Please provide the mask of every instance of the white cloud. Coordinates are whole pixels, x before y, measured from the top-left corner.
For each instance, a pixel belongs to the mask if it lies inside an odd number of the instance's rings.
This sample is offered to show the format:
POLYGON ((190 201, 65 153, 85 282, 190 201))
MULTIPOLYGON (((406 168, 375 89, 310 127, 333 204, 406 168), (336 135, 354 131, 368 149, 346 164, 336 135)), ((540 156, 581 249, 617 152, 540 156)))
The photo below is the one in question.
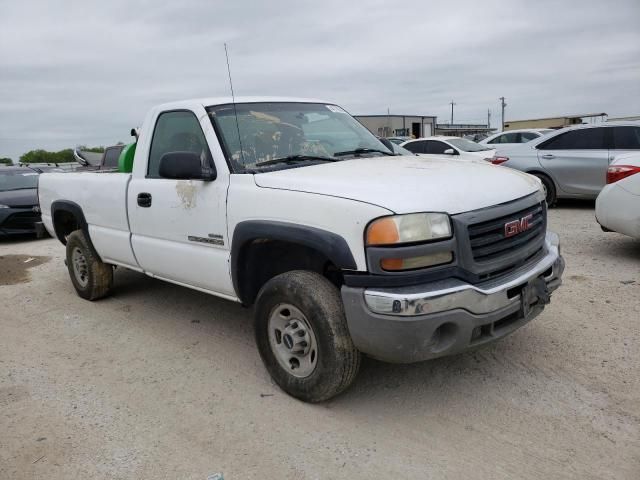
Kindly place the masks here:
POLYGON ((507 119, 604 110, 612 115, 640 114, 640 3, 634 0, 611 3, 595 1, 479 2, 460 0, 454 3, 412 2, 402 4, 379 1, 308 1, 246 2, 181 1, 164 4, 153 1, 0 1, 0 155, 16 157, 33 147, 56 149, 81 144, 107 144, 128 139, 129 128, 139 124, 150 105, 175 99, 228 94, 223 42, 229 43, 236 94, 289 95, 323 98, 338 102, 353 113, 401 112, 438 115, 442 120, 449 119, 448 101, 456 100, 455 121, 483 122, 489 107, 498 122, 498 96, 508 97, 507 119))

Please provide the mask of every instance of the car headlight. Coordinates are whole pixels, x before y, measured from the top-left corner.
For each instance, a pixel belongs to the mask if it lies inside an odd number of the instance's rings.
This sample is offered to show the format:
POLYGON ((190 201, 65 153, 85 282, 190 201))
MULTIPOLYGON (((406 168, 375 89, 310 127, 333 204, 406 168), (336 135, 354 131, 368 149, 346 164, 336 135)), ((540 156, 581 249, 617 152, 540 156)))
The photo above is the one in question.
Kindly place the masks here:
POLYGON ((0 209, 8 208, 12 208, 8 206, 9 205, 0 204, 0 209))
POLYGON ((441 213, 416 213, 412 214, 398 215, 383 217, 375 220, 368 225, 366 232, 366 246, 372 246, 395 245, 407 243, 415 243, 447 238, 451 237, 452 233, 450 221, 448 215, 441 213))
MULTIPOLYGON (((441 213, 417 213, 384 217, 372 221, 368 226, 366 232, 366 246, 371 247, 377 246, 384 247, 389 247, 446 239, 451 238, 452 234, 451 224, 448 215, 441 213)), ((394 272, 413 270, 450 263, 453 259, 453 252, 449 249, 424 255, 408 256, 401 251, 390 247, 384 258, 379 259, 379 265, 382 270, 394 272)))

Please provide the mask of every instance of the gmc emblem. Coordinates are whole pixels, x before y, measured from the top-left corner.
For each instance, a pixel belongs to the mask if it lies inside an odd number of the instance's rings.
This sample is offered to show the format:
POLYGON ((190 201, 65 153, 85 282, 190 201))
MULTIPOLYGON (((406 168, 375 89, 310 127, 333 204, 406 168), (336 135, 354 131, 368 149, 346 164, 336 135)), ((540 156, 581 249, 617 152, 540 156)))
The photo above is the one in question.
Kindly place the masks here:
POLYGON ((521 218, 504 224, 504 232, 505 238, 508 238, 523 232, 531 228, 530 222, 533 217, 533 214, 529 214, 521 218))

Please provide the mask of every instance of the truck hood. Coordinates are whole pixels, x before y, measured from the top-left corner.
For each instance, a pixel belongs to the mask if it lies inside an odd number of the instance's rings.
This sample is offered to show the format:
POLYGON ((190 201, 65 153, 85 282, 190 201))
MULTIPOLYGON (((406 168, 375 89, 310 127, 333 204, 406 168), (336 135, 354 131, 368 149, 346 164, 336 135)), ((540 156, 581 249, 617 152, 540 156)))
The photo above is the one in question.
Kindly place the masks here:
POLYGON ((359 158, 348 160, 258 174, 253 175, 258 187, 291 190, 345 198, 377 205, 397 213, 407 213, 427 211, 435 211, 455 214, 504 203, 526 196, 540 190, 540 181, 534 177, 509 168, 493 165, 483 160, 478 161, 465 159, 435 158, 406 156, 392 157, 359 158))

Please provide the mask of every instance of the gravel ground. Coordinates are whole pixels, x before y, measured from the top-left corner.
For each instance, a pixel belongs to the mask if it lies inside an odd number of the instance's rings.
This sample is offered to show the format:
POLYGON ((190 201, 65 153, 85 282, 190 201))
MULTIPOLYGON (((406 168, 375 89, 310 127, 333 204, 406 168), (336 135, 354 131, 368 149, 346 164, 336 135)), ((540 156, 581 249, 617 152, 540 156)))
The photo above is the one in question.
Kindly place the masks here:
POLYGON ((0 243, 0 479, 141 478, 202 479, 219 472, 227 479, 425 479, 429 478, 554 479, 639 479, 640 471, 640 243, 617 234, 601 232, 594 220, 593 204, 569 203, 550 211, 550 226, 561 235, 567 266, 565 282, 543 314, 511 336, 480 351, 413 365, 391 365, 365 359, 357 381, 347 393, 321 405, 307 405, 286 396, 270 381, 254 346, 249 312, 238 305, 118 269, 115 295, 92 304, 76 297, 63 264, 64 248, 54 239, 0 243))

